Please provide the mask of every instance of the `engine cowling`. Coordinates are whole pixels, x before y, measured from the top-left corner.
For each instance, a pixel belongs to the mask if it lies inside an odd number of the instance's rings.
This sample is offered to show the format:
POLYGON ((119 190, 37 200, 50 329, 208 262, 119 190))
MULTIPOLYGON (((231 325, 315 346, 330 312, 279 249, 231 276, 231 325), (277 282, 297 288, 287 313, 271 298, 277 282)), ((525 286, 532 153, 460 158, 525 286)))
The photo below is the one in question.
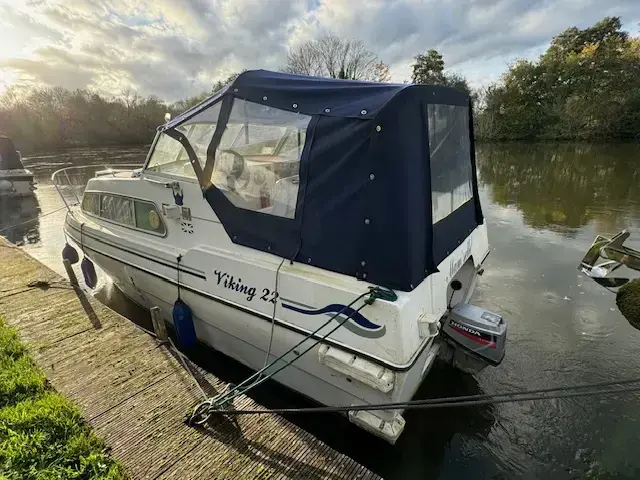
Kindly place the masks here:
POLYGON ((440 356, 455 367, 468 373, 477 373, 488 365, 498 366, 504 357, 507 328, 507 324, 501 315, 467 303, 459 303, 446 315, 441 331, 441 340, 442 346, 440 356))

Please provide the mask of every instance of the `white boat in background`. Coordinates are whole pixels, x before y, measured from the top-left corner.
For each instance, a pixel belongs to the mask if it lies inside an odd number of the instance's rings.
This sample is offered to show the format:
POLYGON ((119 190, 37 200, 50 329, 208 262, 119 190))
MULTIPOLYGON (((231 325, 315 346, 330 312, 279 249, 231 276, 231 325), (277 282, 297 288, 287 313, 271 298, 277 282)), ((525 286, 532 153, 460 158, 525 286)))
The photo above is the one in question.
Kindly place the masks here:
MULTIPOLYGON (((142 170, 105 170, 88 181, 83 198, 70 202, 64 230, 128 297, 146 308, 159 306, 166 321, 174 322, 177 301, 188 305, 198 340, 256 370, 282 355, 293 362, 273 379, 327 406, 344 406, 410 401, 438 355, 468 373, 501 363, 507 326, 501 316, 467 304, 490 248, 478 196, 469 97, 456 90, 440 86, 379 84, 315 78, 249 70, 214 96, 160 127, 142 170), (393 294, 367 303, 371 290, 382 287, 393 294)), ((350 421, 393 443, 404 429, 403 409, 349 412, 350 421)), ((69 168, 55 173, 53 179, 62 195, 69 168)))
POLYGON ((0 133, 0 197, 16 197, 32 195, 35 188, 34 174, 30 171, 25 169, 22 163, 20 152, 16 150, 11 140, 0 133))

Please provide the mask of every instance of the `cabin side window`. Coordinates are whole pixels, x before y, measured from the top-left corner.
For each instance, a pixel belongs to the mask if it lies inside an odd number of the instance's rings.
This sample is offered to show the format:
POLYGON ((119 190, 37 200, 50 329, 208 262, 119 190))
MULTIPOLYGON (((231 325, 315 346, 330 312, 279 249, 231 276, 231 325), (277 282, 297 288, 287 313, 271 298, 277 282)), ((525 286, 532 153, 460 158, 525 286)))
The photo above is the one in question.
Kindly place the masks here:
POLYGON ((235 98, 227 125, 215 154, 215 162, 210 181, 237 207, 292 219, 295 215, 299 186, 300 160, 307 136, 307 128, 312 117, 287 111, 235 98))
POLYGON ((82 210, 87 213, 94 215, 99 215, 100 211, 99 209, 100 195, 96 193, 86 192, 84 195, 82 202, 82 210))
POLYGON ((116 195, 102 194, 95 192, 85 192, 82 202, 82 210, 86 213, 123 226, 130 227, 160 235, 166 234, 166 228, 155 205, 151 202, 116 195))
POLYGON ((473 198, 472 181, 472 171, 469 129, 469 112, 468 107, 436 104, 429 104, 428 109, 428 122, 429 136, 433 223, 439 222, 473 198))
POLYGON ((134 226, 134 219, 132 202, 131 198, 109 195, 101 194, 100 211, 100 217, 126 226, 134 226))

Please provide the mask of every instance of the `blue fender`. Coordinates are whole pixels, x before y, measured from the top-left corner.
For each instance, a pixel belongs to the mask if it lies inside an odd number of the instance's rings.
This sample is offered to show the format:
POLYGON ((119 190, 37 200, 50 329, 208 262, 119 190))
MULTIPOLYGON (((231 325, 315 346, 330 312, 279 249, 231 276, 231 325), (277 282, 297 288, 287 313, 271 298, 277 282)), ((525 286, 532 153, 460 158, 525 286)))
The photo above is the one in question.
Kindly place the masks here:
POLYGON ((92 289, 96 286, 98 281, 96 271, 94 266, 90 259, 84 257, 81 263, 81 269, 84 275, 85 283, 88 287, 92 289))
POLYGON ((66 242, 65 246, 62 251, 62 256, 63 260, 67 260, 72 264, 76 264, 79 260, 79 256, 77 250, 69 244, 67 243, 66 242))
POLYGON ((177 299, 174 305, 172 315, 178 343, 183 349, 189 349, 194 347, 197 340, 191 308, 179 298, 177 299))

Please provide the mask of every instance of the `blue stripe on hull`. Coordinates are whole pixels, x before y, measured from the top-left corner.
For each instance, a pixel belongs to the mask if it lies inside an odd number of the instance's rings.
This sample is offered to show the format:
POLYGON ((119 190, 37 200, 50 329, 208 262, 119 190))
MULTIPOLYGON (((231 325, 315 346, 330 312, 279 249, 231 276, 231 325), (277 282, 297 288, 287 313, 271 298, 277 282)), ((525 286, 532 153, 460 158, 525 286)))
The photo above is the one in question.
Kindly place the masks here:
POLYGON ((340 312, 340 314, 353 320, 356 324, 365 329, 370 330, 378 330, 384 327, 375 324, 370 321, 359 312, 350 307, 339 304, 331 304, 319 309, 311 310, 305 309, 284 303, 281 303, 283 307, 305 315, 319 315, 331 313, 336 313, 340 312))

